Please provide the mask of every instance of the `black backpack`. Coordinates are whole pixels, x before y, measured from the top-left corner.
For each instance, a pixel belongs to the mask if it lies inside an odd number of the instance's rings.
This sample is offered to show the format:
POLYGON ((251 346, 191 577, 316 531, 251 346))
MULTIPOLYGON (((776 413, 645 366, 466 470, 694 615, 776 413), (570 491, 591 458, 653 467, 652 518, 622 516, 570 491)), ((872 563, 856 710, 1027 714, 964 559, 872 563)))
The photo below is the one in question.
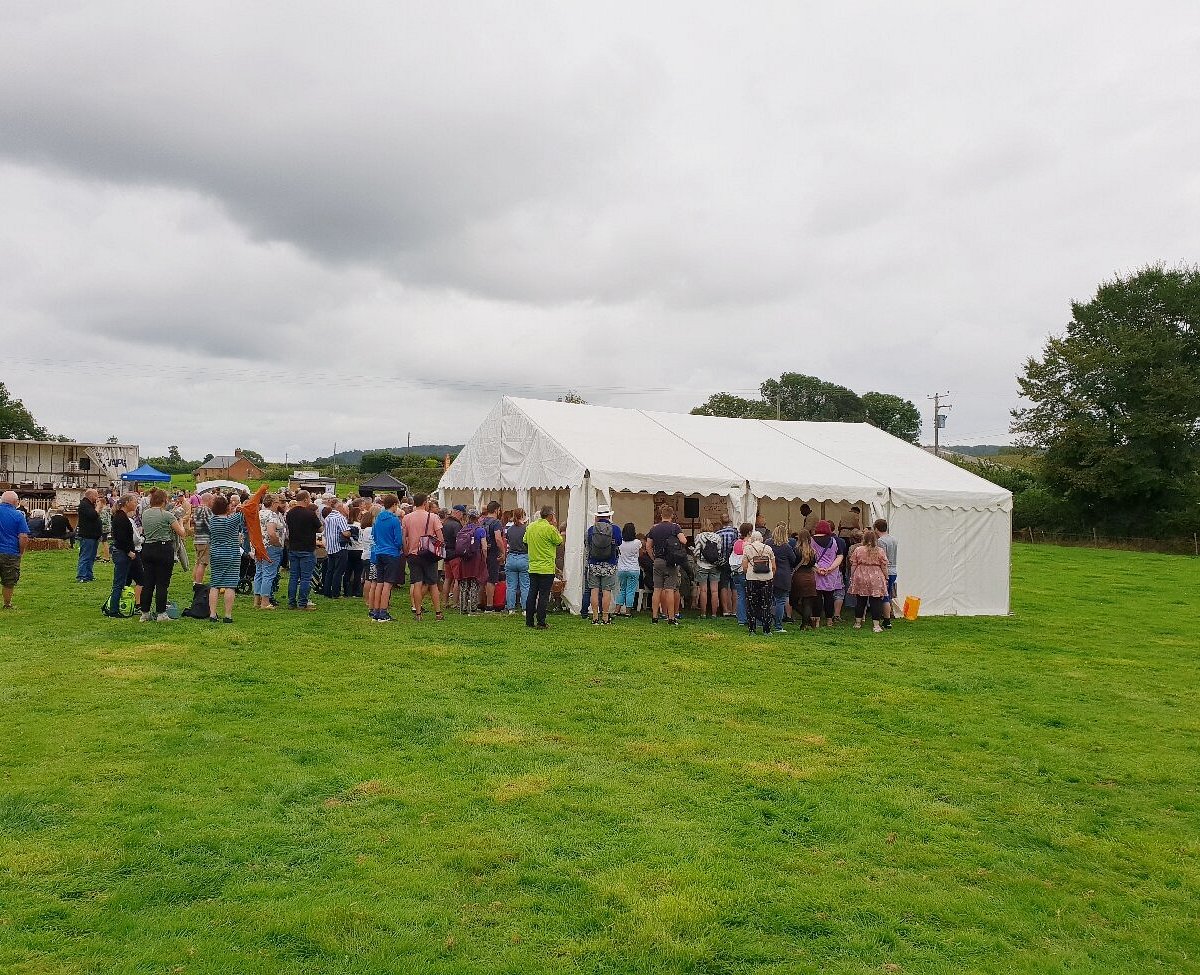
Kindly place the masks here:
POLYGON ((596 562, 606 562, 610 560, 613 549, 613 523, 606 521, 598 521, 591 530, 588 551, 589 560, 596 562))
POLYGON ((209 620, 210 614, 209 595, 211 587, 202 583, 193 583, 193 596, 191 604, 180 613, 181 616, 197 619, 209 620))
POLYGON ((707 564, 711 566, 717 566, 721 560, 721 546, 719 540, 715 537, 711 535, 703 541, 700 547, 700 559, 707 564))
POLYGON ((677 531, 666 538, 663 557, 668 567, 683 567, 687 562, 687 549, 683 542, 679 540, 677 531))

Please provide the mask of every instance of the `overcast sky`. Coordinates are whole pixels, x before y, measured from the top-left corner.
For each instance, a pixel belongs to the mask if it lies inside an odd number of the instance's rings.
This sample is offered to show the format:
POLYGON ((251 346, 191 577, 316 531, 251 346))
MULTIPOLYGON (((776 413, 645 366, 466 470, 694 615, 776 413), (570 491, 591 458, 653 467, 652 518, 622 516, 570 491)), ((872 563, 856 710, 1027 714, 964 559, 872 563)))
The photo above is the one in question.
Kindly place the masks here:
POLYGON ((1019 367, 1104 279, 1154 261, 1195 263, 1200 251, 1200 8, 1193 0, 1170 3, 666 3, 133 3, 7 2, 0 6, 0 377, 52 431, 89 441, 114 434, 154 455, 177 443, 187 457, 253 447, 271 459, 324 454, 339 448, 464 441, 501 393, 552 397, 574 388, 593 403, 685 411, 720 389, 752 396, 761 380, 788 370, 910 397, 925 412, 930 392, 952 391, 949 442, 1004 441, 1019 367))

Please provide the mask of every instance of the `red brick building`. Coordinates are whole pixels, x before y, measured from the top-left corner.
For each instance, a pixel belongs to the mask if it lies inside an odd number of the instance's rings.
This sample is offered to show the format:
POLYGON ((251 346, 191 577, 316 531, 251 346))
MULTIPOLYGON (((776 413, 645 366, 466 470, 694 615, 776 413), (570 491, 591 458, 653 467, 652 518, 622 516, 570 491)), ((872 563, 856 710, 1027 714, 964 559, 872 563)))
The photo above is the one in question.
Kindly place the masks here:
POLYGON ((197 482, 216 480, 229 480, 247 484, 251 481, 265 479, 265 474, 259 467, 242 455, 240 450, 235 450, 234 455, 221 455, 212 457, 194 472, 197 482))

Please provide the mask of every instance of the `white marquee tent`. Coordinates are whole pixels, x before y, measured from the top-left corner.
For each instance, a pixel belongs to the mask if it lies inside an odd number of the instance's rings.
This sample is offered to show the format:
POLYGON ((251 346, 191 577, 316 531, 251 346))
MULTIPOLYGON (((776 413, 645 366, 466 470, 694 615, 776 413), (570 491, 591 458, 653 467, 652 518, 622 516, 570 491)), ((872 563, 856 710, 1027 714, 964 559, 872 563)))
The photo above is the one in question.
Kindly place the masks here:
POLYGON ((505 397, 497 404, 443 476, 438 487, 444 503, 481 503, 493 499, 531 511, 549 503, 568 524, 563 570, 568 600, 577 607, 581 595, 585 532, 599 503, 612 504, 618 524, 632 520, 642 532, 649 527, 655 502, 671 500, 686 531, 700 530, 702 518, 728 513, 737 524, 761 510, 769 524, 785 523, 791 531, 804 526, 799 504, 807 502, 815 514, 836 522, 855 503, 865 518, 886 517, 899 546, 899 592, 921 597, 923 615, 1002 615, 1008 613, 1011 533, 1011 493, 868 424, 746 420, 601 407, 505 397))

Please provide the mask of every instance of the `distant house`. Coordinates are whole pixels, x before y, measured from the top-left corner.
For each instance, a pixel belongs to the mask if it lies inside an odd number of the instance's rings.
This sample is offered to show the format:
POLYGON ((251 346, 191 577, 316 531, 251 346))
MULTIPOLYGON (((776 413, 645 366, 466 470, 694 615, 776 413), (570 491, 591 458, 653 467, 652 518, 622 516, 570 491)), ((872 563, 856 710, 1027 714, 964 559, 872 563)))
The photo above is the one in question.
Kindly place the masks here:
POLYGON ((248 483, 253 480, 265 480, 265 474, 259 467, 242 455, 239 449, 232 455, 223 455, 215 456, 204 462, 195 472, 197 481, 226 480, 248 483))

